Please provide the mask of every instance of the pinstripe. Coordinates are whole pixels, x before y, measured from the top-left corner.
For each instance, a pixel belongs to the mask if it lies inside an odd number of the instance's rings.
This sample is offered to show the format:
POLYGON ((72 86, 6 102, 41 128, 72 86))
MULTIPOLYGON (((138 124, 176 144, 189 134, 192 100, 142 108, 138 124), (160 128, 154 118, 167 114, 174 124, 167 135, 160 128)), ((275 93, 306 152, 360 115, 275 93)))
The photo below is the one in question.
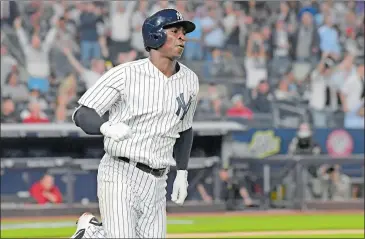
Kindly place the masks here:
MULTIPOLYGON (((116 214, 114 212, 114 215, 116 215, 117 223, 116 225, 120 228, 118 229, 122 228, 121 226, 121 222, 123 221, 119 221, 124 217, 121 215, 120 216, 121 211, 120 210, 120 203, 119 199, 116 203, 115 208, 113 207, 114 210, 113 211, 115 210, 116 214)), ((123 184, 119 183, 120 182, 119 173, 117 173, 116 180, 116 190, 118 195, 121 191, 122 190, 119 190, 123 188, 123 184)), ((120 164, 117 164, 117 172, 120 172, 120 164)), ((118 236, 121 237, 120 233, 118 236)))
POLYGON ((101 115, 109 110, 109 121, 113 123, 123 122, 132 128, 133 134, 130 138, 119 142, 114 141, 110 138, 104 138, 104 148, 106 153, 100 163, 98 171, 98 192, 99 204, 103 228, 95 228, 86 232, 89 238, 132 238, 137 236, 144 238, 166 238, 166 175, 162 177, 155 177, 136 168, 133 163, 140 162, 148 165, 153 168, 160 168, 169 167, 172 160, 173 148, 175 141, 179 137, 178 133, 191 127, 197 103, 197 97, 199 89, 199 83, 196 74, 180 63, 180 71, 170 77, 166 77, 147 58, 118 66, 110 70, 105 74, 80 98, 79 103, 94 109, 101 115), (177 115, 178 110, 180 106, 176 99, 182 93, 184 100, 187 105, 191 96, 193 100, 183 119, 181 119, 186 108, 177 115), (129 164, 123 161, 116 160, 116 157, 126 157, 134 162, 129 164))

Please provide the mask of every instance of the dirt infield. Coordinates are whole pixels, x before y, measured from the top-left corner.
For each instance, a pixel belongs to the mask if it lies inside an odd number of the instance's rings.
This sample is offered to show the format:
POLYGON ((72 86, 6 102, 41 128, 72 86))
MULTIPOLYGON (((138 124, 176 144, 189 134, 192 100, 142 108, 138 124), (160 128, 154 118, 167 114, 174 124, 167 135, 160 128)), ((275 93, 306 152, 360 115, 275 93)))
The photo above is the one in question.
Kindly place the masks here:
MULTIPOLYGON (((325 215, 334 214, 360 214, 364 215, 364 210, 318 210, 314 211, 314 210, 309 211, 291 210, 268 210, 266 211, 246 211, 224 212, 218 212, 196 213, 169 213, 166 215, 173 217, 183 217, 206 216, 221 216, 219 217, 242 216, 246 215, 255 216, 267 216, 268 214, 273 215, 310 215, 327 214, 325 215)), ((6 222, 27 221, 32 221, 36 219, 38 221, 59 221, 72 220, 76 220, 81 215, 77 215, 73 216, 51 216, 29 217, 1 218, 1 222, 6 222)))
POLYGON ((262 236, 284 236, 288 235, 293 236, 299 236, 303 235, 307 236, 314 235, 340 235, 344 234, 349 235, 349 234, 353 235, 353 234, 357 235, 365 233, 363 230, 296 230, 294 231, 268 231, 262 232, 264 231, 248 232, 236 232, 214 233, 194 233, 174 234, 170 234, 166 237, 171 238, 211 238, 215 237, 216 238, 239 237, 262 236))

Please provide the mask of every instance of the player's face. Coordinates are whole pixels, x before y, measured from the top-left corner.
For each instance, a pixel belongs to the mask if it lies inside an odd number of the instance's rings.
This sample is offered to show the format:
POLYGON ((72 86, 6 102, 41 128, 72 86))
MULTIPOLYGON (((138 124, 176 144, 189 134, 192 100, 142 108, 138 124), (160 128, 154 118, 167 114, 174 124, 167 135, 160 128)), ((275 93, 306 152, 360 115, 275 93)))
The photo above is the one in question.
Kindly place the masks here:
POLYGON ((172 27, 167 29, 166 28, 167 40, 166 38, 166 43, 160 48, 163 54, 168 57, 175 58, 180 58, 184 50, 185 44, 186 39, 185 36, 186 33, 184 28, 182 27, 172 27))

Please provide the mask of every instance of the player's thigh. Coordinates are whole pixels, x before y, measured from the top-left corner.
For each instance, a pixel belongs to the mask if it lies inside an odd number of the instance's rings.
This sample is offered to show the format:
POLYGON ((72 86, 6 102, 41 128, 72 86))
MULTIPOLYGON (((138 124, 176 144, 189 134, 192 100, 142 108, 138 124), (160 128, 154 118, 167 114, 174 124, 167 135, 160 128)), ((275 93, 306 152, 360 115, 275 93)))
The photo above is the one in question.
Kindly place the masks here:
POLYGON ((101 217, 104 229, 106 234, 106 238, 135 238, 136 234, 135 228, 136 222, 136 210, 134 209, 135 199, 135 194, 133 193, 131 188, 127 183, 123 182, 122 175, 115 172, 111 169, 108 171, 104 171, 99 168, 98 183, 98 194, 101 217), (116 175, 110 177, 105 174, 114 174, 116 175))
POLYGON ((140 217, 138 218, 136 231, 137 237, 142 238, 166 238, 166 184, 166 180, 167 176, 160 178, 152 178, 153 176, 149 179, 154 179, 149 191, 149 194, 144 200, 140 201, 139 208, 140 206, 140 217))
POLYGON ((166 238, 167 223, 166 218, 166 202, 161 202, 160 204, 155 206, 154 208, 150 208, 149 210, 143 210, 143 214, 142 215, 139 219, 137 223, 137 237, 140 238, 166 238))

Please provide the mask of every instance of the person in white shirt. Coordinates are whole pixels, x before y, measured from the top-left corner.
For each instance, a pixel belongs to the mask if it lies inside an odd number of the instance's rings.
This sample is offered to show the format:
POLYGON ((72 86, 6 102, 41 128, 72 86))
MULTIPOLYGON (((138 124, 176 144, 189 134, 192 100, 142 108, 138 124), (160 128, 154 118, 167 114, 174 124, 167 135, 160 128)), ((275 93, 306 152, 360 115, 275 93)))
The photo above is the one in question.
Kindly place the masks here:
POLYGON ((225 32, 227 37, 233 32, 238 25, 238 21, 237 14, 234 12, 233 3, 229 1, 228 1, 224 3, 226 14, 226 16, 222 19, 222 23, 224 27, 225 32))
POLYGON ((319 128, 328 126, 326 110, 327 96, 326 91, 328 86, 329 86, 328 82, 331 78, 333 71, 334 62, 329 58, 327 54, 324 54, 321 61, 317 66, 315 70, 311 73, 310 80, 310 88, 311 88, 309 100, 309 105, 312 112, 313 122, 315 127, 319 128))
POLYGON ((130 1, 126 3, 120 2, 117 6, 118 10, 111 16, 110 23, 111 34, 110 37, 112 41, 111 48, 111 57, 114 61, 119 52, 126 52, 130 50, 130 43, 132 31, 131 30, 132 15, 137 1, 130 1))
POLYGON ((346 113, 344 121, 344 127, 348 129, 364 129, 365 125, 364 127, 364 96, 362 96, 362 102, 358 105, 351 111, 346 113))
POLYGON ((225 34, 221 25, 217 17, 217 10, 212 8, 208 9, 207 13, 209 13, 204 17, 202 18, 201 23, 203 29, 204 35, 204 45, 209 49, 211 49, 207 51, 211 52, 212 49, 217 48, 223 48, 226 38, 225 34))
POLYGON ((251 33, 248 39, 246 50, 246 55, 244 64, 245 66, 247 76, 246 87, 250 89, 254 89, 258 86, 259 82, 263 79, 267 79, 268 75, 266 60, 266 53, 262 36, 258 31, 256 31, 251 33))
POLYGON ((344 83, 341 89, 341 100, 343 108, 343 111, 346 113, 351 111, 361 103, 361 95, 363 90, 364 80, 364 64, 358 66, 356 74, 352 74, 344 83))

